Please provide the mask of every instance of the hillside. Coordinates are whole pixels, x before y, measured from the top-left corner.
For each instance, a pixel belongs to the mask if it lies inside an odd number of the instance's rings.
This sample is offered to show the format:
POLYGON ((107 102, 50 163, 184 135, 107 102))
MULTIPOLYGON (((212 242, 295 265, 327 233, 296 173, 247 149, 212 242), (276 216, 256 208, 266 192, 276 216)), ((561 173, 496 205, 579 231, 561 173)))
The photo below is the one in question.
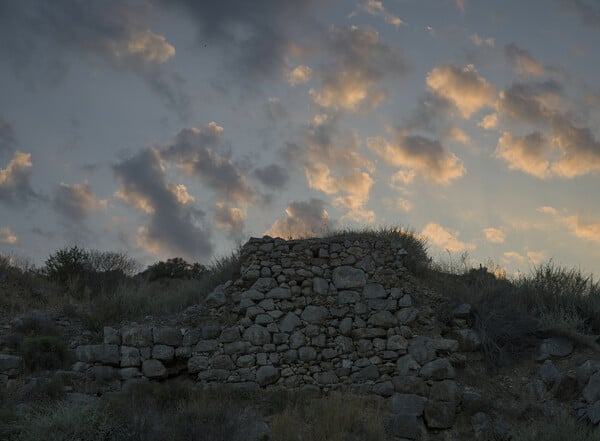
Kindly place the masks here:
MULTIPOLYGON (((215 266, 197 279, 136 284, 121 282, 110 296, 104 291, 67 302, 40 301, 40 308, 4 316, 0 334, 1 436, 8 439, 33 439, 330 440, 341 439, 404 440, 525 440, 594 439, 600 419, 600 361, 596 336, 599 329, 600 287, 578 273, 547 265, 517 282, 497 278, 483 267, 458 274, 443 273, 432 265, 422 242, 400 229, 376 232, 344 233, 325 238, 294 240, 267 237, 251 239, 218 275, 215 266), (161 291, 177 298, 171 302, 164 302, 161 291), (150 305, 142 305, 144 292, 150 305)), ((7 299, 13 289, 44 297, 44 289, 57 289, 37 279, 21 279, 5 271, 5 280, 28 280, 29 286, 4 284, 7 299)), ((65 300, 69 293, 55 293, 53 298, 65 300)))

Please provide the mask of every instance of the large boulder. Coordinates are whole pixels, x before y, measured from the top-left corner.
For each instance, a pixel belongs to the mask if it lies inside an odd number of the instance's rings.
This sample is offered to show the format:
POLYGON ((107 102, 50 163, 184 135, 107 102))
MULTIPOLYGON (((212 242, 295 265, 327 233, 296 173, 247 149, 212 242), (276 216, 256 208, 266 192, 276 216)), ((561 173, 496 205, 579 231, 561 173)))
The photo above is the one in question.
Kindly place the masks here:
POLYGON ((333 283, 338 290, 356 288, 361 288, 365 286, 366 282, 366 277, 364 271, 360 269, 354 268, 350 266, 341 266, 334 269, 332 273, 332 279, 333 283))
POLYGON ((275 383, 280 377, 280 370, 270 365, 262 366, 257 369, 256 376, 257 383, 261 386, 266 386, 275 383))
POLYGON ((109 345, 100 344, 96 345, 82 345, 76 348, 76 356, 78 361, 93 363, 96 362, 110 365, 119 366, 121 357, 119 351, 119 346, 115 345, 109 345))
POLYGON ((301 316, 303 320, 311 324, 322 324, 329 315, 328 309, 322 306, 308 305, 304 310, 301 316))
POLYGON ((264 327, 256 324, 251 326, 244 331, 243 338, 251 343, 256 346, 261 346, 267 344, 271 342, 271 335, 269 331, 264 327))

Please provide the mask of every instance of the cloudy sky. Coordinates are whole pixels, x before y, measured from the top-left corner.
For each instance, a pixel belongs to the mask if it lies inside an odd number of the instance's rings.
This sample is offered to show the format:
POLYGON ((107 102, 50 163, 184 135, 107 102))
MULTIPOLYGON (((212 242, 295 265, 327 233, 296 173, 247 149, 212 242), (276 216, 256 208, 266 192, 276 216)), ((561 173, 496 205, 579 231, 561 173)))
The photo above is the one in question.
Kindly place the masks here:
POLYGON ((146 263, 175 256, 206 263, 254 235, 319 235, 343 226, 404 226, 429 239, 431 255, 458 256, 465 251, 477 262, 491 259, 511 274, 550 259, 600 275, 600 57, 600 4, 595 0, 284 0, 19 0, 0 0, 0 252, 42 263, 51 251, 71 245, 126 252, 146 263))

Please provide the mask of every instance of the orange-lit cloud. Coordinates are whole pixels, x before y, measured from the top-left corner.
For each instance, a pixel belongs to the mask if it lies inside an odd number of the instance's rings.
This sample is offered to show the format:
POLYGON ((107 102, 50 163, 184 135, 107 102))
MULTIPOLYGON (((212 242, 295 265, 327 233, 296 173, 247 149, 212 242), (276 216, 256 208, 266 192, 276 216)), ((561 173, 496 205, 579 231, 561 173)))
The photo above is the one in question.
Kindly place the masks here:
POLYGON ((466 5, 466 0, 456 0, 455 2, 457 7, 463 14, 465 13, 466 5))
POLYGON ((430 242, 439 247, 450 252, 455 252, 475 249, 475 245, 463 242, 459 240, 459 234, 457 231, 445 229, 440 225, 430 221, 423 229, 420 236, 427 238, 430 242))
POLYGON ((571 234, 578 238, 595 242, 600 243, 600 221, 596 221, 589 219, 582 219, 582 216, 578 214, 569 214, 564 211, 560 212, 555 208, 548 206, 543 206, 538 208, 539 212, 549 215, 557 222, 566 227, 571 234))
POLYGON ((481 47, 481 46, 494 47, 495 45, 495 39, 490 37, 486 38, 483 38, 476 34, 472 34, 470 37, 471 42, 476 46, 481 47))
POLYGON ((400 18, 388 12, 384 7, 382 2, 377 0, 368 0, 362 5, 362 9, 371 15, 376 16, 383 18, 385 22, 397 27, 405 24, 400 18))
POLYGON ((389 77, 396 77, 405 73, 406 69, 402 55, 397 48, 388 46, 380 41, 378 32, 371 29, 362 29, 355 26, 349 27, 332 26, 329 31, 327 37, 326 48, 330 62, 318 70, 320 89, 311 88, 309 92, 314 102, 325 108, 340 110, 355 111, 363 109, 372 109, 378 106, 384 99, 383 81, 389 77))
POLYGON ((146 63, 164 63, 174 56, 176 52, 174 47, 166 41, 165 37, 153 33, 147 30, 132 33, 127 40, 117 40, 109 41, 114 58, 119 59, 136 58, 146 63))
POLYGON ((337 224, 334 220, 330 219, 329 214, 325 208, 325 203, 319 199, 314 198, 307 201, 292 201, 285 210, 286 217, 275 221, 269 230, 265 233, 275 237, 290 238, 313 237, 323 236, 334 230, 337 224))
POLYGON ((497 128, 498 124, 498 115, 495 113, 491 114, 489 114, 483 117, 481 121, 477 125, 487 130, 489 130, 497 128))
POLYGON ((216 227, 221 229, 228 230, 232 237, 238 240, 242 240, 242 236, 247 216, 245 210, 237 207, 230 207, 224 202, 221 201, 216 203, 216 206, 213 220, 216 227))
POLYGON ((10 227, 0 227, 0 242, 8 244, 13 244, 17 243, 17 237, 12 231, 10 227))
POLYGON ((541 179, 546 178, 550 176, 550 163, 545 158, 550 149, 549 142, 542 133, 536 132, 523 137, 514 136, 505 132, 499 140, 497 148, 495 152, 495 156, 504 160, 508 163, 509 170, 519 170, 541 179))
POLYGON ((31 154, 15 151, 12 158, 4 169, 0 168, 0 201, 10 205, 18 205, 26 203, 28 200, 37 196, 31 187, 30 180, 32 164, 31 159, 31 154))
POLYGON ((479 75, 472 64, 462 68, 452 64, 446 64, 434 68, 427 76, 426 80, 427 84, 434 92, 451 101, 455 104, 464 118, 469 119, 473 113, 484 107, 489 107, 493 105, 495 100, 496 94, 495 87, 479 75))
POLYGON ((493 227, 488 227, 483 230, 487 240, 491 243, 498 244, 504 243, 506 237, 506 233, 501 229, 493 227))
POLYGON ((409 184, 413 177, 411 171, 436 183, 446 185, 466 174, 463 162, 439 142, 420 136, 407 136, 398 131, 395 141, 392 143, 381 137, 367 138, 367 144, 369 149, 386 160, 389 164, 400 167, 405 171, 399 175, 395 175, 395 179, 399 179, 409 184))
POLYGON ((107 200, 100 200, 95 197, 87 180, 80 184, 67 184, 61 182, 57 188, 53 201, 53 207, 56 212, 66 220, 70 222, 81 223, 87 218, 88 214, 92 211, 106 208, 107 204, 107 200))
POLYGON ((290 85, 294 86, 300 84, 304 84, 310 81, 313 74, 313 70, 309 66, 303 65, 299 65, 292 70, 288 72, 287 76, 287 80, 290 85))

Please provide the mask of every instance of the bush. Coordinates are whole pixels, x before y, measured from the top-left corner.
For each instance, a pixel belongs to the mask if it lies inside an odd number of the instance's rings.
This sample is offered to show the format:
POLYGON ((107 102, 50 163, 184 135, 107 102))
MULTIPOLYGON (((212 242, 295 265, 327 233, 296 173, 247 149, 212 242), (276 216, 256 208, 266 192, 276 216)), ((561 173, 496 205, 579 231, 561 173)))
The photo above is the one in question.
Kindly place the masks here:
POLYGON ((24 360, 26 366, 29 371, 59 369, 64 367, 69 360, 67 345, 63 338, 52 336, 37 336, 35 337, 27 337, 24 339, 21 354, 24 360))
POLYGON ((90 269, 89 256, 85 250, 75 246, 74 247, 61 249, 55 253, 50 255, 46 261, 44 271, 48 278, 61 284, 66 285, 70 280, 81 277, 90 269))
POLYGON ((146 277, 148 281, 153 281, 163 279, 199 279, 203 277, 207 274, 208 270, 206 267, 198 263, 191 264, 179 257, 171 258, 166 261, 160 261, 147 267, 147 269, 141 274, 146 277))

